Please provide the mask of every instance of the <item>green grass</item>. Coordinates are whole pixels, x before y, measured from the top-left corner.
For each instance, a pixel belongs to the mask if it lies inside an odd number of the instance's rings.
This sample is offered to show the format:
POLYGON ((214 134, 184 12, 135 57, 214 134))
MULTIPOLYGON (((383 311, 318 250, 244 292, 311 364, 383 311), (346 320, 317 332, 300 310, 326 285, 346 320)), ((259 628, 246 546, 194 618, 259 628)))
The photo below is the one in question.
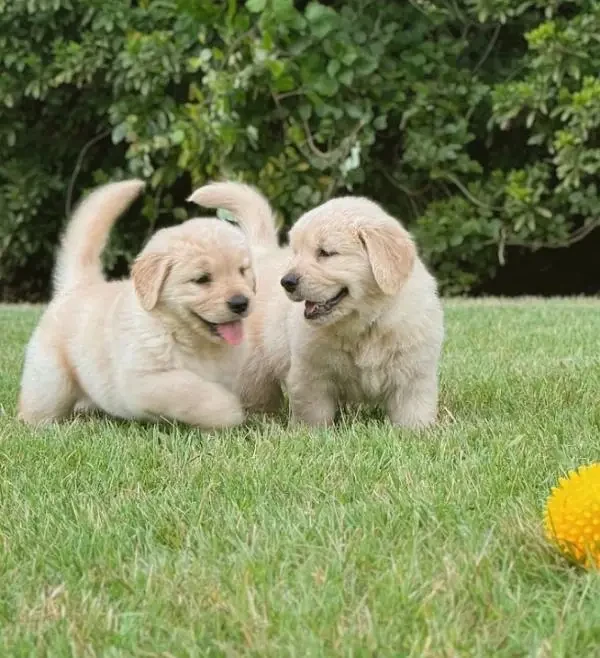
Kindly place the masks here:
POLYGON ((335 431, 307 433, 286 428, 282 422, 258 423, 224 434, 204 434, 184 427, 148 426, 96 418, 33 432, 13 420, 23 347, 39 312, 30 308, 0 308, 0 531, 0 656, 320 656, 507 657, 596 656, 600 645, 600 576, 570 566, 545 543, 541 530, 542 507, 551 486, 567 469, 600 458, 600 301, 521 301, 448 303, 440 426, 421 435, 399 432, 373 417, 346 418, 335 431))

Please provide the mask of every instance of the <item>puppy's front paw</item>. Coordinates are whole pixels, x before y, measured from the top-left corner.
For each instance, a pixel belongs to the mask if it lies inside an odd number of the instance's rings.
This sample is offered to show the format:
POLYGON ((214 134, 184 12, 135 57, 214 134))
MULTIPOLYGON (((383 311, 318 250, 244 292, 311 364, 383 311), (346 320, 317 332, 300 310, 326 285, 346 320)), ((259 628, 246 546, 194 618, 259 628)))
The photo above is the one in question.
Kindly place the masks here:
POLYGON ((237 426, 244 422, 245 418, 245 414, 241 402, 237 396, 228 392, 224 392, 220 397, 220 399, 211 401, 210 417, 213 421, 208 423, 215 428, 224 428, 237 426))
POLYGON ((407 400, 403 400, 402 404, 388 405, 388 415, 391 423, 399 427, 417 430, 426 428, 434 424, 436 420, 437 410, 436 400, 421 400, 410 398, 407 400))
POLYGON ((435 416, 429 415, 424 416, 406 415, 399 417, 390 417, 390 422, 397 427, 412 430, 416 430, 425 429, 432 426, 435 422, 435 416))
POLYGON ((326 427, 331 426, 335 423, 336 405, 330 400, 322 400, 306 406, 296 404, 294 400, 291 400, 291 414, 290 423, 293 425, 303 425, 313 427, 326 427))
POLYGON ((387 410, 390 421, 395 425, 409 429, 423 429, 435 423, 437 414, 437 400, 438 400, 436 371, 432 370, 416 378, 394 391, 387 402, 387 410))

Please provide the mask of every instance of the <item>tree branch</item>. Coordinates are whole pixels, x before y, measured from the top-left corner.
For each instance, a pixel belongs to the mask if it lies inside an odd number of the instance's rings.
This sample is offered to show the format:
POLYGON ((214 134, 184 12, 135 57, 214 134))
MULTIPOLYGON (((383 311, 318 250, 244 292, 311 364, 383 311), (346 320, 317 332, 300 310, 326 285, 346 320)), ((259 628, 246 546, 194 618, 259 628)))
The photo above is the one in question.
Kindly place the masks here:
POLYGON ((83 160, 88 150, 94 145, 109 135, 112 130, 108 129, 90 139, 90 140, 84 145, 79 154, 68 187, 65 208, 67 218, 71 215, 72 207, 72 195, 75 183, 83 164, 83 160))

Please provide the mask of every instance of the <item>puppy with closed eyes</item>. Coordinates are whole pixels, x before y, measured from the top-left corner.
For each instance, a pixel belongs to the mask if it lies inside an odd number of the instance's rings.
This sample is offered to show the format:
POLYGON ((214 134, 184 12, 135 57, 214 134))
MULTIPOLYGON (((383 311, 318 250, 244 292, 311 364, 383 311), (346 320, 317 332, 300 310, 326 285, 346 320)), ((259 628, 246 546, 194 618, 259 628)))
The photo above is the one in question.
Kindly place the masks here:
MULTIPOLYGON (((329 201, 303 215, 291 229, 289 250, 273 249, 257 262, 260 334, 257 340, 260 364, 251 363, 244 376, 257 387, 255 371, 260 373, 258 391, 272 391, 273 380, 286 383, 293 419, 315 426, 332 424, 339 407, 347 403, 366 403, 382 407, 394 425, 418 429, 433 423, 436 417, 438 397, 438 366, 444 334, 443 315, 435 280, 419 258, 413 240, 401 224, 375 203, 365 198, 343 197, 329 201)), ((202 196, 203 204, 231 209, 232 188, 225 194, 210 193, 210 185, 202 196)), ((237 208, 240 223, 253 220, 252 204, 247 200, 237 208)), ((256 206, 265 200, 257 193, 256 206)))
POLYGON ((41 424, 67 417, 75 408, 97 408, 120 418, 152 420, 166 418, 206 428, 228 427, 241 423, 245 416, 239 399, 233 390, 244 351, 244 320, 251 308, 255 285, 249 246, 242 230, 219 219, 192 219, 178 226, 162 229, 153 235, 132 266, 131 279, 107 282, 103 277, 100 258, 113 223, 141 192, 144 183, 135 180, 105 185, 86 198, 76 211, 64 235, 56 266, 54 296, 33 335, 27 349, 19 400, 20 417, 30 424, 41 424))

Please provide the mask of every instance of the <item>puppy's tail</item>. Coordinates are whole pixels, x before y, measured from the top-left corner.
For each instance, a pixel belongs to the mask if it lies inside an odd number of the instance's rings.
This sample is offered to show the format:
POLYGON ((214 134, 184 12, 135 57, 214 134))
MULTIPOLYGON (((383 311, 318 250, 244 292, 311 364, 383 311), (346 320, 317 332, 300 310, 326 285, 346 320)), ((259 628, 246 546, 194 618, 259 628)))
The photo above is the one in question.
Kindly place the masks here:
POLYGON ((200 206, 208 208, 220 208, 231 212, 247 235, 251 245, 266 247, 278 247, 278 240, 273 211, 268 201, 256 188, 238 182, 216 182, 197 188, 187 200, 200 206))
POLYGON ((145 184, 139 180, 129 180, 121 182, 107 184, 95 190, 81 202, 75 211, 63 236, 57 259, 54 277, 54 286, 55 294, 60 294, 68 291, 79 285, 104 281, 101 260, 101 255, 107 241, 111 228, 117 219, 140 193, 145 184))

